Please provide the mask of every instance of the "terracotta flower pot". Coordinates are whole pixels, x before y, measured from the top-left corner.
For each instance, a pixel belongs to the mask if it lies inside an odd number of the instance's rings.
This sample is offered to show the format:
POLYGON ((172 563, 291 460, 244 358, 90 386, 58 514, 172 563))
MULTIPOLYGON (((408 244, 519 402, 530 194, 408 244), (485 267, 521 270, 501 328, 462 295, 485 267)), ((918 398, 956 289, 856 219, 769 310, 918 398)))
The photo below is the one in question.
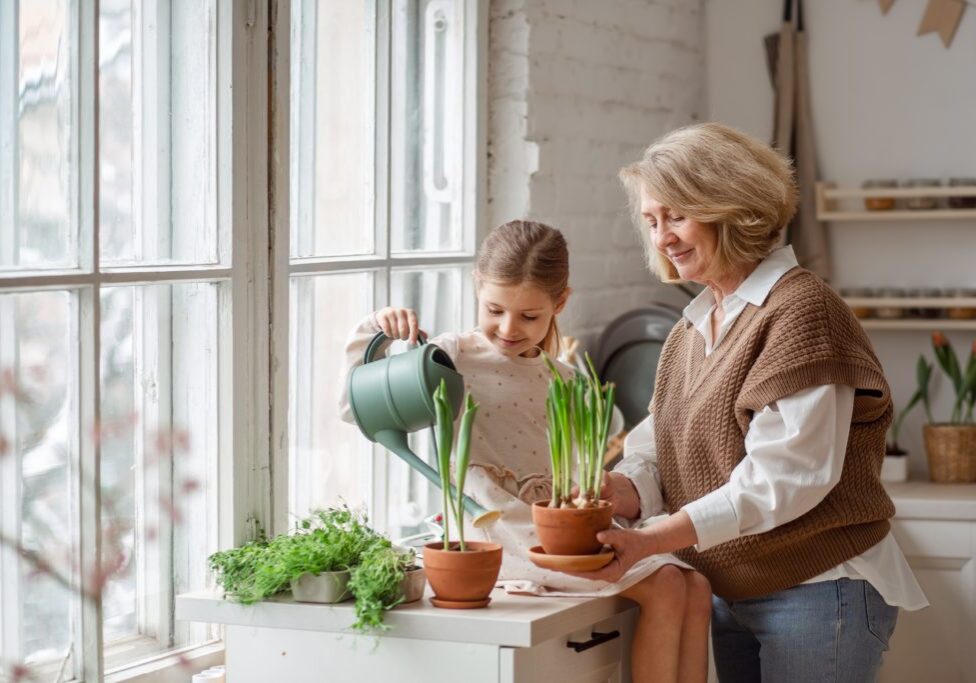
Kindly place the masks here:
POLYGON ((607 501, 599 501, 597 507, 587 508, 549 508, 549 501, 533 503, 532 510, 534 525, 541 544, 547 555, 586 555, 599 553, 603 545, 596 539, 596 534, 611 527, 613 508, 607 501))
POLYGON ((930 478, 933 482, 954 483, 976 482, 976 425, 946 424, 925 424, 923 428, 924 441, 929 467, 930 478))
MULTIPOLYGON (((490 600, 490 594, 496 582, 502 564, 502 548, 500 544, 483 542, 466 542, 466 551, 453 550, 445 551, 441 542, 425 544, 423 555, 424 568, 435 597, 430 601, 437 607, 460 608, 484 607, 490 600)), ((457 544, 450 544, 455 549, 457 544)))

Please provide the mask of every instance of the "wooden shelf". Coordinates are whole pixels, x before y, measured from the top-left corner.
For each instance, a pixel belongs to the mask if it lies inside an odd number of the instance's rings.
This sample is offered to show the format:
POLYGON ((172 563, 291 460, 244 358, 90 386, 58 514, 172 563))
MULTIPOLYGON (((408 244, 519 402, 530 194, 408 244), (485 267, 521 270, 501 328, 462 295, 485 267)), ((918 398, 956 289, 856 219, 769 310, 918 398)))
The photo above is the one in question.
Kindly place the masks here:
POLYGON ((900 319, 860 318, 859 321, 865 330, 914 331, 933 331, 937 330, 946 331, 976 330, 976 319, 967 320, 938 318, 934 319, 924 319, 918 318, 900 319))
POLYGON ((872 211, 866 209, 850 210, 842 210, 837 207, 838 200, 851 199, 862 199, 870 197, 881 197, 897 199, 925 197, 939 198, 954 197, 976 197, 976 187, 887 188, 837 188, 828 182, 818 182, 816 186, 816 211, 818 220, 841 222, 925 221, 936 220, 967 220, 976 221, 976 209, 941 208, 925 210, 915 210, 899 209, 872 211))
POLYGON ((898 308, 935 308, 939 309, 958 308, 976 308, 976 297, 961 298, 951 297, 940 297, 918 298, 906 297, 902 298, 880 297, 845 297, 845 302, 853 308, 858 307, 868 307, 875 308, 879 307, 898 308))

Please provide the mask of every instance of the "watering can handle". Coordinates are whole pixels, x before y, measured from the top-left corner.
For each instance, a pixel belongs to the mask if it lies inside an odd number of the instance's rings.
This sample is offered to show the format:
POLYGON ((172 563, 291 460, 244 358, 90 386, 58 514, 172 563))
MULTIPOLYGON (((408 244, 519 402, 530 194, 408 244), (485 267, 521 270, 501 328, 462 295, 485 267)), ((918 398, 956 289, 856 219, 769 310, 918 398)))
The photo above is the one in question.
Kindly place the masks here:
MULTIPOLYGON (((370 341, 365 351, 363 364, 367 364, 373 361, 375 356, 381 347, 387 340, 394 341, 382 331, 376 334, 370 341)), ((418 345, 422 345, 427 342, 427 338, 424 333, 418 332, 418 345)))

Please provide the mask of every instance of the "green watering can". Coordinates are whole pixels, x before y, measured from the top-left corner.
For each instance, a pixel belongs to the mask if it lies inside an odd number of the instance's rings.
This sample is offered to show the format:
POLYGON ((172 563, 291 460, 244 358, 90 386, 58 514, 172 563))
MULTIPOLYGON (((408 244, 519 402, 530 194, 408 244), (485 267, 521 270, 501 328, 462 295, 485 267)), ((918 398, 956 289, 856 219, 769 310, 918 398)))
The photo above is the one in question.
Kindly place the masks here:
MULTIPOLYGON (((439 488, 441 484, 439 473, 411 451, 406 434, 432 426, 437 421, 432 394, 443 379, 446 383, 448 396, 455 415, 460 411, 464 393, 464 382, 450 358, 442 349, 422 339, 419 345, 403 353, 379 359, 374 358, 388 336, 380 331, 370 342, 366 349, 363 365, 354 369, 349 380, 349 399, 352 413, 361 431, 367 439, 380 444, 397 455, 439 488)), ((496 521, 502 513, 485 509, 468 496, 464 496, 464 508, 471 515, 475 527, 487 526, 496 521)), ((456 497, 456 490, 452 485, 451 494, 456 497)))

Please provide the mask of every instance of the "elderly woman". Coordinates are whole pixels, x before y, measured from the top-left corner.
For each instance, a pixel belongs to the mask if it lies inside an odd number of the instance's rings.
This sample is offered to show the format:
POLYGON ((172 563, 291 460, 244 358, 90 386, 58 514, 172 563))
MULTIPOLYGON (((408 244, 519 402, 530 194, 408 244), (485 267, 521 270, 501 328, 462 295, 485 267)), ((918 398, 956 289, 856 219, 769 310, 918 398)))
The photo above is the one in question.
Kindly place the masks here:
POLYGON ((669 515, 638 528, 604 531, 600 539, 614 547, 617 558, 604 569, 584 576, 614 581, 644 555, 673 552, 707 577, 712 586, 712 645, 720 681, 867 681, 875 678, 900 608, 917 609, 928 604, 889 528, 895 508, 878 479, 892 410, 888 384, 867 337, 843 300, 821 279, 799 266, 790 247, 776 247, 796 205, 796 190, 789 162, 762 142, 719 124, 702 124, 674 131, 647 148, 643 158, 619 173, 639 213, 650 266, 665 282, 692 281, 706 286, 676 324, 662 350, 650 413, 629 437, 625 460, 607 478, 604 494, 623 518, 637 521, 665 511, 669 515))

